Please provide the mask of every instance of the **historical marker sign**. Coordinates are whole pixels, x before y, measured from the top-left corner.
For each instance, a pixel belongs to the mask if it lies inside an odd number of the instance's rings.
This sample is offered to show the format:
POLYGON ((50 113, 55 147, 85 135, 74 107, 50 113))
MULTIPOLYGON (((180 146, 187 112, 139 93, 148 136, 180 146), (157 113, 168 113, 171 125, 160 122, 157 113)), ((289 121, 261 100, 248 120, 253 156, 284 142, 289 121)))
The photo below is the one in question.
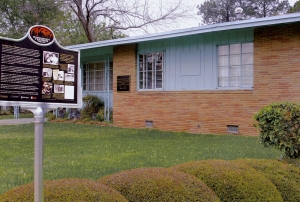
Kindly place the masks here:
POLYGON ((117 92, 129 92, 130 90, 130 77, 129 75, 125 75, 123 76, 117 76, 117 92))
POLYGON ((79 51, 71 50, 63 48, 56 42, 54 34, 50 29, 44 26, 38 25, 30 28, 26 36, 19 40, 4 38, 0 38, 0 105, 6 105, 11 106, 15 105, 22 106, 29 106, 46 108, 67 107, 81 107, 82 103, 82 91, 80 83, 81 77, 79 66, 79 51))

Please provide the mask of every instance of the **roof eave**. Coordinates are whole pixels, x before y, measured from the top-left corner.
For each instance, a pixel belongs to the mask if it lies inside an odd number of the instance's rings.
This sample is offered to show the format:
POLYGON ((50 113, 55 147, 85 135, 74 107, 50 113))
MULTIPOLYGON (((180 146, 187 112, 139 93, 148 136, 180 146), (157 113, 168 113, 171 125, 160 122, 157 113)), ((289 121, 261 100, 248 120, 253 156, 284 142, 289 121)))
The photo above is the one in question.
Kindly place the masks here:
POLYGON ((145 35, 141 36, 130 37, 103 41, 81 44, 69 46, 66 48, 81 50, 93 48, 103 47, 119 45, 129 44, 148 41, 164 39, 197 34, 213 32, 230 30, 257 27, 274 25, 276 24, 291 23, 300 21, 300 14, 296 13, 297 14, 289 14, 271 17, 255 19, 247 20, 236 21, 232 22, 215 24, 184 29, 166 32, 154 34, 145 35))

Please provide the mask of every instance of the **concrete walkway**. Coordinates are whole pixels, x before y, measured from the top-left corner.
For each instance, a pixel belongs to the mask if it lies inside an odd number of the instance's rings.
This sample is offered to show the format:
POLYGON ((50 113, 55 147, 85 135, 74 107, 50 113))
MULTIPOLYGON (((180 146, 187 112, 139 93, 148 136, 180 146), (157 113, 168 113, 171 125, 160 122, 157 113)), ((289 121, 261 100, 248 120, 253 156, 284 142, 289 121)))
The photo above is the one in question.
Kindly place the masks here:
MULTIPOLYGON (((19 119, 10 119, 0 120, 0 125, 12 125, 23 124, 27 124, 34 123, 34 118, 21 118, 19 119)), ((45 120, 46 122, 46 117, 45 120)))

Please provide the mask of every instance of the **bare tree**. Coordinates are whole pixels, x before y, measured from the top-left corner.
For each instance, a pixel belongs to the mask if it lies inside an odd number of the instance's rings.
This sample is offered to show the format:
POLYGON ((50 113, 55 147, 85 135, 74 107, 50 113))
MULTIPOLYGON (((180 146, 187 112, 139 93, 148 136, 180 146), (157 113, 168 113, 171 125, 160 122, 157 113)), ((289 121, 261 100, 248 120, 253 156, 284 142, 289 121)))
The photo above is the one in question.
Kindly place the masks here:
POLYGON ((95 41, 95 37, 99 32, 112 30, 125 30, 137 28, 144 28, 148 26, 159 28, 163 28, 180 19, 192 17, 189 11, 193 9, 184 4, 182 0, 165 1, 160 0, 160 3, 155 3, 155 1, 147 0, 68 0, 69 5, 78 18, 82 25, 88 38, 89 42, 95 41))

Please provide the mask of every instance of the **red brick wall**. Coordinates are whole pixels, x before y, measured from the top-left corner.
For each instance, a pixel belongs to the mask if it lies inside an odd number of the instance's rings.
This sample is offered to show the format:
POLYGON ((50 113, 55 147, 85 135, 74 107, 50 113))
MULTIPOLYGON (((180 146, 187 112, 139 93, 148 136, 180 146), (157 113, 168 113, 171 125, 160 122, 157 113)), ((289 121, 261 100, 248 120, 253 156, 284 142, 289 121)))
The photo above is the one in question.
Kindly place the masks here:
POLYGON ((291 24, 272 27, 268 27, 255 29, 254 34, 254 86, 253 90, 223 90, 183 91, 179 92, 175 91, 141 92, 136 91, 136 45, 117 46, 114 50, 114 125, 124 127, 141 128, 145 128, 145 120, 149 120, 153 121, 153 127, 161 130, 184 131, 198 133, 223 134, 227 133, 227 125, 239 125, 239 134, 244 135, 257 135, 258 133, 253 126, 253 116, 260 108, 273 102, 283 101, 300 102, 300 24, 291 24), (131 89, 129 93, 118 93, 116 90, 116 78, 121 75, 131 75, 131 81, 130 85, 131 89))

